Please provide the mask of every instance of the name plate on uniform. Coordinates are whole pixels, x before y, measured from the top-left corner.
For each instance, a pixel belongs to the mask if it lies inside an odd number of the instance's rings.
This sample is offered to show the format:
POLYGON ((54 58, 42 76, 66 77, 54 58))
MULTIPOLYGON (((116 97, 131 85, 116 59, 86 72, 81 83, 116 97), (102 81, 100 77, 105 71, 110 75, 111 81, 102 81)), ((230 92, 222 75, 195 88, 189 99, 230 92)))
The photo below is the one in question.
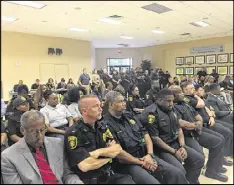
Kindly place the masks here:
POLYGON ((191 48, 190 51, 191 54, 208 53, 211 53, 224 52, 224 46, 222 45, 216 45, 218 46, 213 46, 197 47, 191 48))

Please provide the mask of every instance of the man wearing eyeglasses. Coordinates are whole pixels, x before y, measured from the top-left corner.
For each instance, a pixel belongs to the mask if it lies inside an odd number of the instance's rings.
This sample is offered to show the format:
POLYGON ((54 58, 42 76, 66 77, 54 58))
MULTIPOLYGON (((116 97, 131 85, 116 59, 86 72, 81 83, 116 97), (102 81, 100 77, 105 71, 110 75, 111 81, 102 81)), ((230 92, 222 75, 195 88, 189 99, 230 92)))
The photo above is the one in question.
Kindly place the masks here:
POLYGON ((64 155, 63 141, 59 138, 45 137, 45 135, 47 128, 43 114, 38 111, 27 111, 21 116, 20 123, 21 123, 20 130, 24 136, 16 143, 2 152, 1 157, 1 171, 4 183, 7 184, 70 184, 80 184, 84 183, 79 179, 79 177, 69 170, 68 164, 65 156, 64 155))

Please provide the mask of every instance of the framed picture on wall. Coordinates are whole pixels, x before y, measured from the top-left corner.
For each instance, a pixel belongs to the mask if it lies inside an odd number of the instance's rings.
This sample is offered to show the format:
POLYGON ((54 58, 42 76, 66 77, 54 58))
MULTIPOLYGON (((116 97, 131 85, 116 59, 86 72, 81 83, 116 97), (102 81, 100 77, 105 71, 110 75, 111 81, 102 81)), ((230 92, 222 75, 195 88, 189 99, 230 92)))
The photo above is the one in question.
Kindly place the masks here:
POLYGON ((176 70, 176 75, 184 75, 184 68, 182 67, 177 67, 176 70))
POLYGON ((185 64, 188 65, 194 64, 194 57, 192 56, 188 56, 186 57, 185 58, 185 64))
POLYGON ((195 67, 194 74, 195 75, 197 75, 198 72, 202 70, 202 67, 195 67))
POLYGON ((184 63, 184 57, 177 57, 176 60, 176 65, 183 65, 184 63))
POLYGON ((224 53, 226 54, 218 54, 217 57, 217 63, 227 63, 228 61, 228 53, 224 53))
POLYGON ((220 75, 227 75, 228 73, 228 66, 217 66, 217 73, 220 75))
POLYGON ((208 64, 212 64, 216 63, 216 55, 215 54, 213 55, 206 55, 206 63, 208 64))
POLYGON ((205 56, 203 55, 201 56, 195 56, 195 64, 204 64, 205 62, 205 56))
POLYGON ((206 66, 205 69, 206 67, 206 71, 208 75, 211 74, 213 69, 217 70, 216 69, 216 66, 206 66))
POLYGON ((188 75, 193 75, 194 73, 194 67, 186 67, 185 70, 185 74, 188 75))
POLYGON ((233 63, 233 53, 230 53, 230 62, 233 63))
POLYGON ((232 75, 233 75, 233 66, 229 66, 229 74, 232 75))

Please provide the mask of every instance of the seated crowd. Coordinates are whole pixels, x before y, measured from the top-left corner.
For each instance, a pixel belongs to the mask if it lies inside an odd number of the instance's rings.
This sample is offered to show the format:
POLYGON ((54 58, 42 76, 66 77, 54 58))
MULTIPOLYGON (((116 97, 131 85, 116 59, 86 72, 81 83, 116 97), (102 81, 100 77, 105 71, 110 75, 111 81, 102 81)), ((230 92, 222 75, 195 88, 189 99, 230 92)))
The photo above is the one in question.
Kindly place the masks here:
POLYGON ((91 78, 84 69, 76 85, 70 77, 67 84, 64 78, 56 85, 51 77, 46 84, 41 84, 38 78, 29 90, 22 80, 12 88, 17 94, 5 105, 2 99, 1 108, 1 183, 10 184, 32 184, 36 183, 43 184, 99 184, 103 183, 126 184, 199 184, 199 177, 203 168, 206 177, 225 182, 229 179, 224 173, 228 170, 223 166, 230 166, 234 165, 227 157, 233 158, 233 76, 226 76, 224 80, 219 82, 219 76, 214 70, 211 75, 207 75, 204 69, 199 71, 197 75, 190 76, 172 77, 168 71, 164 72, 160 69, 142 71, 138 69, 124 72, 113 71, 110 76, 106 70, 94 70, 91 78), (206 164, 203 148, 206 148, 209 152, 206 164))

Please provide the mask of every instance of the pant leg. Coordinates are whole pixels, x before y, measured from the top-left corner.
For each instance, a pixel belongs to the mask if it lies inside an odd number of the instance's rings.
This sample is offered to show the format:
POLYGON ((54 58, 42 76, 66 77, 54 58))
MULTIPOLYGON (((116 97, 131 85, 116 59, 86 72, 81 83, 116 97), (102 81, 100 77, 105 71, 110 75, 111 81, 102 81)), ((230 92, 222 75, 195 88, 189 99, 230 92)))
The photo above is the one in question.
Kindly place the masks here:
POLYGON ((203 150, 203 147, 199 144, 197 140, 192 137, 188 137, 186 136, 184 137, 185 139, 185 144, 191 148, 193 148, 194 149, 205 157, 203 150))
POLYGON ((233 133, 230 129, 225 127, 222 125, 218 123, 217 123, 212 127, 210 127, 210 129, 216 132, 217 132, 223 136, 225 140, 224 145, 224 156, 232 156, 233 154, 233 133))
POLYGON ((122 170, 119 172, 122 174, 128 174, 132 176, 133 181, 137 184, 160 184, 159 181, 146 170, 140 166, 139 165, 125 164, 124 164, 120 166, 122 166, 122 170))
POLYGON ((217 118, 220 120, 228 123, 232 125, 233 125, 233 114, 230 114, 221 118, 217 118))
POLYGON ((223 156, 224 144, 224 137, 218 133, 211 130, 207 128, 203 127, 202 133, 199 137, 199 139, 198 141, 200 145, 208 149, 209 151, 209 155, 208 160, 206 166, 208 171, 211 170, 220 171, 223 164, 223 160, 224 154, 223 156))
POLYGON ((156 156, 155 159, 156 160, 158 165, 158 169, 154 172, 154 176, 161 182, 159 183, 166 184, 188 184, 188 182, 183 171, 182 171, 178 168, 170 164, 156 156))
POLYGON ((122 174, 115 173, 112 177, 111 175, 111 177, 107 184, 136 184, 133 180, 131 176, 130 175, 122 174))
POLYGON ((229 128, 232 132, 233 134, 233 125, 230 124, 226 122, 221 120, 215 119, 215 122, 220 124, 224 126, 225 127, 229 128))

